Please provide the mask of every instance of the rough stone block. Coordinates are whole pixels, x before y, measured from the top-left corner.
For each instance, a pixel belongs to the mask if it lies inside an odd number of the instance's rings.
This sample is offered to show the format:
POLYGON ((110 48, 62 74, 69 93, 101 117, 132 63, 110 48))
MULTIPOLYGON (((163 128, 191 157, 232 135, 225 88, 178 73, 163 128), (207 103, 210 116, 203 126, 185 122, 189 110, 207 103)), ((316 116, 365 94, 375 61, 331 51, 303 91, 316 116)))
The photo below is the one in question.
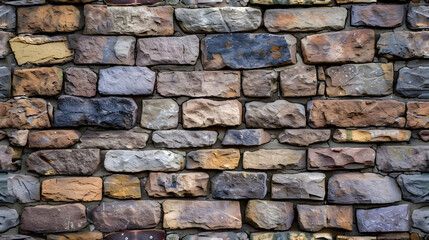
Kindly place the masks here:
POLYGON ((3 5, 1 6, 0 7, 0 29, 11 30, 15 28, 16 26, 16 14, 15 9, 13 6, 3 5))
POLYGON ((43 68, 22 69, 18 70, 14 70, 13 75, 13 96, 53 96, 57 95, 61 92, 63 84, 63 72, 60 68, 54 67, 41 67, 43 68))
POLYGON ((19 147, 23 147, 27 145, 29 130, 12 130, 14 131, 10 131, 8 134, 9 143, 13 146, 19 147))
POLYGON ((12 78, 11 71, 6 67, 0 67, 0 101, 7 101, 12 95, 11 96, 12 84, 12 78))
POLYGON ((402 197, 406 200, 410 200, 414 203, 421 203, 429 201, 429 174, 413 175, 408 175, 402 174, 397 177, 397 181, 401 189, 402 193, 402 197))
POLYGON ((333 228, 351 231, 353 227, 353 206, 320 205, 311 205, 297 204, 298 219, 298 223, 301 229, 307 231, 313 232, 317 232, 325 228, 333 228))
POLYGON ((278 139, 280 143, 286 143, 291 145, 304 146, 308 146, 315 143, 321 142, 325 142, 329 141, 331 135, 331 131, 328 129, 287 129, 285 130, 279 134, 278 139))
POLYGON ((252 4, 271 5, 293 5, 291 6, 300 5, 310 5, 308 6, 316 5, 314 6, 321 5, 325 5, 330 3, 332 1, 330 0, 309 0, 305 1, 295 0, 250 0, 251 5, 252 4))
POLYGON ((2 223, 0 227, 0 232, 6 232, 7 230, 16 226, 19 224, 19 216, 16 210, 4 206, 0 206, 0 216, 2 216, 2 223))
POLYGON ((287 174, 273 174, 272 180, 271 199, 302 199, 319 200, 323 200, 325 196, 325 180, 326 176, 322 173, 307 173, 287 174))
POLYGON ((15 174, 0 174, 0 201, 2 202, 13 203, 17 202, 22 203, 28 203, 40 201, 40 183, 38 178, 29 175, 15 174))
MULTIPOLYGON (((10 38, 11 39, 15 36, 14 34, 10 32, 6 32, 0 31, 0 59, 2 58, 6 58, 8 55, 12 53, 9 42, 10 38)), ((1 5, 0 7, 2 7, 1 5)), ((1 11, 0 13, 1 15, 1 11)))
POLYGON ((298 170, 305 169, 306 165, 306 150, 281 149, 259 149, 261 150, 251 152, 246 150, 243 154, 243 169, 262 169, 266 170, 275 169, 287 169, 298 170))
POLYGON ((48 115, 48 110, 47 103, 45 100, 37 98, 28 98, 26 99, 10 100, 6 102, 0 102, 0 128, 6 128, 29 129, 39 129, 52 127, 51 126, 48 115))
POLYGON ((376 153, 373 149, 369 148, 344 148, 341 147, 337 148, 312 148, 308 149, 307 163, 308 165, 307 170, 325 170, 348 169, 359 169, 373 167, 375 164, 375 159, 376 153))
POLYGON ((425 99, 429 98, 429 67, 422 67, 412 68, 404 67, 399 70, 399 75, 398 80, 396 86, 396 92, 403 96, 408 97, 424 98, 425 99))
POLYGON ((226 145, 249 146, 257 146, 262 145, 271 141, 271 137, 267 132, 262 129, 245 129, 239 130, 229 129, 226 133, 222 141, 222 145, 226 145))
POLYGON ((97 74, 88 68, 76 68, 72 67, 68 68, 64 71, 66 80, 64 84, 64 88, 65 94, 69 95, 87 97, 94 97, 97 92, 97 80, 98 82, 97 74))
POLYGON ((245 211, 245 221, 254 227, 263 229, 276 230, 287 230, 291 228, 294 218, 294 214, 293 203, 289 202, 266 201, 262 200, 250 200, 247 204, 245 211))
POLYGON ((391 206, 378 208, 368 209, 370 210, 362 209, 357 209, 356 211, 357 225, 360 232, 400 232, 409 231, 410 226, 409 221, 409 207, 406 203, 401 205, 391 206))
POLYGON ((165 129, 171 129, 176 128, 178 124, 179 114, 179 105, 172 99, 153 99, 149 100, 143 100, 142 103, 143 107, 140 125, 144 128, 156 130, 165 129))
POLYGON ((111 198, 122 199, 141 199, 141 194, 140 179, 132 175, 114 174, 109 176, 104 179, 104 195, 111 198))
POLYGON ((44 180, 42 183, 42 189, 41 193, 42 197, 42 201, 50 201, 71 202, 75 202, 80 201, 84 202, 97 201, 101 201, 102 197, 102 192, 103 182, 101 178, 95 177, 71 177, 67 178, 57 178, 44 180))
POLYGON ((408 8, 407 17, 408 28, 413 29, 428 29, 429 27, 429 6, 421 5, 420 6, 416 6, 408 8))
POLYGON ((243 71, 242 82, 242 87, 244 95, 248 97, 269 97, 273 96, 273 93, 277 91, 277 84, 278 72, 271 70, 249 70, 247 71, 243 71))
POLYGON ((296 97, 315 96, 317 92, 317 77, 316 66, 304 65, 302 66, 295 66, 284 70, 280 72, 280 83, 281 93, 283 97, 296 97))
POLYGON ((46 130, 42 131, 31 131, 28 135, 28 148, 37 148, 41 149, 52 148, 66 148, 70 147, 78 142, 81 136, 79 132, 75 130, 46 130))
MULTIPOLYGON (((99 232, 78 232, 76 233, 71 233, 53 234, 49 234, 46 236, 46 240, 84 240, 82 239, 89 240, 102 240, 103 238, 103 234, 99 232)), ((29 239, 21 239, 24 240, 31 240, 29 239)))
POLYGON ((94 131, 88 130, 81 136, 79 147, 82 148, 87 148, 110 149, 141 149, 145 147, 149 137, 149 134, 132 130, 121 130, 99 131, 94 131))
POLYGON ((260 199, 264 198, 267 192, 266 182, 267 178, 267 173, 240 172, 230 171, 225 171, 211 178, 212 196, 213 198, 228 199, 256 199, 254 198, 260 199))
POLYGON ((213 146, 216 143, 218 135, 216 131, 200 131, 178 130, 159 130, 152 133, 152 140, 154 143, 155 147, 178 148, 203 147, 213 146))
POLYGON ((379 146, 377 149, 377 167, 380 171, 384 172, 407 171, 418 171, 429 172, 429 163, 428 159, 429 147, 424 145, 420 146, 379 146))
POLYGON ((408 102, 407 105, 407 120, 406 127, 415 129, 418 128, 429 128, 429 102, 408 102))
POLYGON ((372 5, 353 5, 351 8, 351 26, 362 26, 373 27, 390 28, 397 27, 402 25, 402 21, 404 17, 405 10, 403 5, 395 4, 376 4, 372 5))
POLYGON ((150 173, 148 179, 146 183, 145 189, 150 197, 191 197, 206 196, 207 192, 208 185, 209 179, 209 174, 202 172, 193 172, 191 173, 150 173))
POLYGON ((111 68, 101 69, 99 72, 98 90, 100 94, 105 95, 151 95, 154 90, 156 75, 157 74, 146 67, 117 66, 116 66, 111 68))
POLYGON ((18 161, 13 161, 13 156, 12 158, 13 153, 11 148, 10 148, 6 145, 0 145, 0 172, 10 172, 18 170, 18 169, 20 166, 20 162, 18 161))
POLYGON ((186 169, 206 169, 227 170, 231 170, 237 168, 239 163, 240 157, 240 149, 201 149, 194 151, 188 152, 187 156, 186 169))
POLYGON ((385 57, 390 60, 397 59, 429 58, 429 45, 427 40, 429 37, 429 32, 425 31, 420 32, 400 31, 396 31, 394 32, 389 32, 380 34, 380 37, 377 43, 378 55, 385 57))
POLYGON ((412 212, 412 216, 411 216, 414 228, 417 228, 425 232, 429 232, 429 227, 427 223, 427 219, 429 216, 429 207, 421 207, 423 208, 416 209, 412 212))
POLYGON ((392 142, 409 141, 411 136, 411 131, 407 130, 396 130, 392 129, 380 130, 376 129, 366 130, 356 130, 340 129, 336 129, 333 135, 333 140, 340 143, 347 142, 356 142, 360 143, 373 142, 392 142))

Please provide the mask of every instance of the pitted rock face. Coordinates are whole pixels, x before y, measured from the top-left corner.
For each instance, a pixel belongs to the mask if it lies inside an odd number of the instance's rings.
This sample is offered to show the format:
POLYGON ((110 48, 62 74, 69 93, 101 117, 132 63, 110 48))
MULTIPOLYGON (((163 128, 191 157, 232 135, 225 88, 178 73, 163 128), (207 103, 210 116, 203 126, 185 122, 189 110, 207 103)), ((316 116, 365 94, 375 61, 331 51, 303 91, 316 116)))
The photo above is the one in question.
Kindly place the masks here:
POLYGON ((416 171, 429 172, 429 167, 428 156, 429 146, 379 146, 377 149, 377 166, 380 171, 387 172, 412 171, 416 171))
POLYGON ((65 75, 65 84, 64 90, 66 94, 75 96, 90 97, 95 97, 97 90, 97 83, 98 79, 96 73, 91 70, 92 69, 86 68, 77 68, 71 67, 73 68, 68 68, 64 71, 65 75))
POLYGON ((428 41, 429 35, 426 31, 420 32, 398 31, 399 32, 387 33, 382 33, 377 43, 378 55, 384 57, 391 60, 400 59, 429 58, 429 45, 428 41))
POLYGON ((213 198, 228 199, 252 199, 256 198, 260 199, 264 198, 267 192, 266 182, 267 178, 266 173, 240 172, 225 171, 211 178, 212 194, 213 198))
POLYGON ((104 149, 141 149, 145 147, 149 137, 149 134, 141 132, 130 130, 122 130, 100 131, 94 131, 86 130, 80 139, 79 147, 89 149, 93 148, 104 149))
POLYGON ((407 15, 407 19, 408 27, 411 29, 425 29, 429 28, 429 7, 427 6, 422 5, 420 6, 411 7, 408 11, 407 15))
POLYGON ((412 68, 404 67, 399 70, 399 75, 396 87, 396 91, 401 95, 408 97, 414 97, 428 99, 429 97, 429 67, 422 67, 412 68))
POLYGON ((411 175, 402 174, 397 177, 397 181, 401 189, 402 193, 404 199, 410 200, 414 203, 420 203, 429 201, 429 174, 411 175))
POLYGON ((275 230, 288 230, 291 226, 294 219, 294 214, 293 203, 289 202, 263 201, 265 200, 250 200, 246 206, 245 215, 245 221, 251 225, 257 228, 275 230))
POLYGON ((360 232, 395 232, 408 231, 410 227, 409 220, 409 207, 406 203, 401 205, 391 206, 387 207, 375 208, 367 210, 365 209, 356 209, 357 224, 360 232))
POLYGON ((63 72, 60 68, 54 67, 42 67, 44 68, 29 69, 15 70, 13 73, 13 95, 16 96, 54 96, 60 93, 63 85, 63 72))
POLYGON ((395 4, 378 4, 376 5, 361 5, 363 6, 356 5, 352 6, 351 11, 351 25, 354 26, 380 27, 386 28, 390 28, 397 27, 401 25, 404 17, 405 10, 403 5, 395 4), (388 12, 391 14, 386 14, 388 12))
MULTIPOLYGON (((9 40, 13 38, 15 36, 13 33, 0 31, 0 59, 3 58, 7 58, 5 57, 11 53, 11 49, 9 44, 9 40)), ((3 5, 2 7, 4 7, 3 5)))
POLYGON ((312 170, 324 170, 347 169, 359 169, 373 167, 375 164, 375 159, 376 153, 373 149, 369 148, 313 148, 308 150, 307 165, 307 169, 312 170))
POLYGON ((118 66, 110 68, 102 69, 99 71, 98 92, 103 95, 150 95, 153 93, 154 89, 156 73, 145 67, 118 66))
POLYGON ((26 99, 9 100, 8 102, 0 102, 0 116, 3 116, 0 119, 0 128, 7 128, 30 129, 38 129, 47 128, 51 126, 49 119, 47 102, 45 100, 38 98, 30 98, 26 99))
POLYGON ((1 6, 0 7, 0 29, 4 30, 8 30, 13 29, 16 27, 16 15, 15 8, 12 6, 7 5, 3 5, 1 6))
POLYGON ((305 150, 281 149, 259 149, 261 150, 250 152, 252 151, 247 151, 243 153, 243 168, 246 169, 290 169, 297 170, 304 169, 306 164, 305 158, 306 154, 305 150))

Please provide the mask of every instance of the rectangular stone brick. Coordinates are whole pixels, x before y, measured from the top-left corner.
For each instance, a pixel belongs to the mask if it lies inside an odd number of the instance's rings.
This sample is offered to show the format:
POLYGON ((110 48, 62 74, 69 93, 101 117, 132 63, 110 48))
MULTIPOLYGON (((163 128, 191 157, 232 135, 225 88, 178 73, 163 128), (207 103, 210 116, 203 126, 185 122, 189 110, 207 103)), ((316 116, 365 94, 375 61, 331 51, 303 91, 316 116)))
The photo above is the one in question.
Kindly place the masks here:
POLYGON ((322 142, 328 142, 331 136, 331 131, 328 129, 286 129, 280 133, 278 137, 279 142, 282 143, 286 143, 291 145, 302 146, 308 146, 312 144, 322 142))
POLYGON ((83 134, 80 140, 79 148, 85 148, 92 149, 90 148, 107 149, 140 149, 144 148, 149 137, 149 134, 132 130, 120 130, 100 131, 96 131, 86 130, 83 134))
POLYGON ((376 129, 370 130, 358 130, 340 129, 336 129, 333 135, 333 140, 336 142, 357 142, 361 143, 372 142, 391 142, 408 141, 411 137, 411 131, 407 130, 389 130, 391 129, 381 130, 376 129))
POLYGON ((357 225, 360 232, 404 232, 409 231, 410 227, 409 214, 409 206, 410 205, 406 204, 384 207, 369 209, 357 209, 356 211, 357 225))
POLYGON ((189 169, 206 169, 227 170, 231 170, 237 168, 239 163, 240 157, 240 149, 199 149, 201 150, 192 151, 187 153, 187 157, 186 168, 189 169))
POLYGON ((242 83, 242 87, 244 95, 248 97, 271 97, 276 90, 277 92, 278 72, 271 70, 250 70, 248 71, 243 71, 242 83))
POLYGON ((140 179, 136 176, 132 175, 120 174, 112 174, 104 179, 104 185, 103 191, 105 196, 112 198, 119 199, 141 199, 141 192, 140 179))
POLYGON ((285 100, 276 100, 276 101, 267 103, 263 102, 249 102, 245 104, 246 109, 245 118, 246 123, 246 127, 253 128, 298 128, 306 126, 306 122, 305 109, 303 105, 289 102, 285 100))
POLYGON ((15 9, 13 6, 3 5, 1 6, 0 7, 0 29, 11 30, 15 28, 16 26, 16 14, 15 9))
POLYGON ((309 170, 324 170, 347 169, 359 169, 373 167, 375 164, 375 151, 370 148, 309 148, 308 151, 307 162, 309 170))
POLYGON ((325 228, 333 228, 351 231, 353 227, 353 206, 347 206, 325 205, 311 205, 297 204, 298 222, 301 229, 306 231, 317 232, 325 228))
POLYGON ((280 83, 281 93, 283 97, 294 97, 315 96, 317 92, 317 74, 315 66, 307 65, 300 66, 296 66, 280 71, 280 83))
POLYGON ((340 30, 344 28, 347 15, 347 9, 340 7, 319 7, 315 8, 302 8, 280 9, 269 9, 265 11, 264 18, 264 25, 268 30, 270 32, 305 32, 327 30, 340 30))
POLYGON ((250 237, 250 240, 270 240, 297 239, 311 240, 315 239, 318 240, 331 240, 335 238, 329 233, 312 233, 304 232, 288 231, 286 232, 279 232, 257 233, 252 233, 250 237))
POLYGON ((10 70, 6 67, 0 67, 0 102, 7 101, 12 95, 11 96, 12 84, 12 75, 10 70))
POLYGON ((9 40, 15 37, 15 34, 14 34, 10 32, 4 32, 0 30, 0 59, 5 58, 10 54, 12 53, 9 42, 9 40))
POLYGON ((251 152, 246 150, 243 154, 243 169, 262 169, 266 170, 273 169, 289 169, 298 170, 306 168, 306 150, 278 149, 259 149, 261 150, 251 152))
POLYGON ((211 178, 212 198, 229 199, 263 199, 267 192, 266 179, 267 181, 267 174, 262 172, 248 172, 228 171, 224 171, 218 174, 211 178))
POLYGON ((156 130, 163 129, 172 129, 177 127, 179 119, 179 106, 177 102, 172 99, 152 99, 148 100, 142 100, 142 113, 140 125, 144 128, 152 129, 156 130))
POLYGON ((18 70, 14 70, 13 75, 13 96, 38 96, 42 95, 47 96, 54 96, 60 93, 62 89, 63 81, 63 72, 60 68, 54 67, 45 67, 41 68, 23 69, 18 70))
POLYGON ((88 240, 102 240, 103 238, 103 234, 100 232, 76 232, 78 233, 73 233, 53 234, 49 234, 46 236, 46 240, 79 240, 83 239, 88 240))
POLYGON ((66 148, 70 147, 79 141, 81 135, 79 131, 73 130, 47 130, 43 131, 31 131, 28 135, 28 148, 66 148))
POLYGON ((174 31, 173 20, 173 15, 174 9, 170 6, 159 6, 155 7, 139 6, 119 6, 121 7, 102 5, 86 4, 84 8, 85 14, 85 25, 84 34, 124 35, 151 36, 158 36, 173 35, 174 31))
POLYGON ((319 200, 323 200, 325 196, 325 180, 326 176, 322 173, 307 173, 287 174, 273 174, 272 180, 271 197, 273 199, 302 199, 319 200))
POLYGON ((152 140, 154 143, 155 147, 178 148, 201 147, 206 147, 214 145, 216 143, 218 135, 216 131, 200 131, 178 130, 159 130, 152 133, 152 140))
POLYGON ((425 58, 429 58, 429 45, 428 40, 429 36, 429 32, 425 31, 418 32, 402 31, 397 31, 393 32, 389 32, 380 34, 380 37, 377 43, 378 55, 392 60, 395 59, 406 59, 425 58))
POLYGON ((220 69, 226 67, 234 69, 247 69, 260 68, 292 64, 296 63, 296 38, 291 35, 254 34, 246 33, 237 33, 233 34, 216 34, 206 36, 202 41, 201 49, 202 53, 202 61, 204 69, 211 70, 220 69))
POLYGON ((122 66, 117 66, 109 68, 100 69, 99 74, 98 88, 98 92, 103 95, 149 95, 153 94, 155 83, 156 73, 146 67, 122 66))
POLYGON ((208 185, 209 179, 209 174, 202 172, 194 172, 190 173, 150 173, 148 179, 146 183, 145 188, 149 196, 154 197, 191 197, 206 196, 207 192, 208 185))
POLYGON ((338 63, 357 63, 372 62, 374 57, 375 51, 374 47, 375 43, 375 34, 373 30, 365 29, 359 30, 345 31, 324 33, 306 36, 301 41, 301 45, 303 53, 304 62, 308 64, 338 63), (323 48, 323 52, 319 50, 323 48))
POLYGON ((0 102, 0 128, 7 128, 30 129, 37 129, 48 128, 51 126, 48 115, 48 110, 47 103, 45 100, 37 98, 29 98, 27 99, 10 100, 7 102, 0 102))
POLYGON ((251 5, 252 4, 271 5, 317 5, 325 5, 330 3, 332 1, 330 0, 309 0, 305 1, 295 0, 250 0, 251 5))
POLYGON ((374 4, 372 5, 353 5, 351 8, 351 25, 354 26, 380 27, 383 28, 391 28, 401 26, 404 16, 405 10, 403 5, 395 4, 374 4))
POLYGON ((371 100, 315 100, 308 102, 307 107, 309 114, 309 126, 317 128, 330 126, 343 127, 363 127, 378 126, 401 127, 405 127, 405 103, 392 100, 381 101, 371 100))
POLYGON ((89 68, 79 68, 71 67, 64 70, 65 75, 65 83, 64 90, 65 94, 69 95, 87 97, 94 97, 97 92, 97 84, 98 78, 96 73, 89 68))
POLYGON ((429 174, 411 175, 406 174, 402 174, 397 177, 397 181, 401 189, 403 198, 406 200, 410 200, 414 203, 423 203, 429 201, 429 174))
POLYGON ((377 149, 377 166, 379 170, 383 172, 414 171, 429 172, 429 160, 428 162, 429 147, 424 145, 420 146, 379 146, 377 149))
POLYGON ((252 226, 256 228, 275 230, 286 230, 290 229, 294 219, 294 215, 293 202, 264 201, 266 200, 250 200, 247 204, 245 212, 245 221, 252 226))
POLYGON ((408 102, 407 105, 407 122, 406 127, 415 129, 416 128, 429 128, 429 102, 408 102))
POLYGON ((399 74, 396 86, 396 92, 403 96, 408 97, 415 97, 425 99, 429 99, 429 67, 420 67, 412 68, 404 67, 399 70, 399 74))
POLYGON ((71 177, 67 178, 57 178, 44 180, 42 183, 42 189, 41 193, 42 197, 42 201, 50 201, 71 202, 84 201, 82 202, 98 201, 102 201, 102 192, 103 182, 101 178, 95 177, 71 177))
POLYGON ((227 229, 240 229, 242 225, 240 209, 240 205, 238 201, 197 201, 175 200, 165 200, 162 205, 164 213, 163 228, 172 229, 200 228, 208 230, 227 229))
POLYGON ((271 141, 271 136, 263 129, 240 129, 242 130, 229 129, 226 133, 222 141, 222 145, 226 145, 231 146, 229 145, 246 146, 257 146, 262 145, 271 141))
POLYGON ((174 71, 176 72, 159 72, 157 79, 157 92, 164 97, 186 96, 193 97, 209 97, 232 98, 240 97, 240 71, 202 71, 180 72, 174 71))
POLYGON ((413 29, 428 29, 429 27, 429 17, 427 14, 429 10, 429 6, 421 5, 420 6, 416 6, 408 8, 407 17, 408 28, 413 29))
POLYGON ((189 100, 182 104, 182 119, 184 128, 202 128, 212 126, 239 126, 242 122, 242 107, 241 103, 237 100, 221 101, 215 101, 207 99, 196 99, 194 100, 189 100))

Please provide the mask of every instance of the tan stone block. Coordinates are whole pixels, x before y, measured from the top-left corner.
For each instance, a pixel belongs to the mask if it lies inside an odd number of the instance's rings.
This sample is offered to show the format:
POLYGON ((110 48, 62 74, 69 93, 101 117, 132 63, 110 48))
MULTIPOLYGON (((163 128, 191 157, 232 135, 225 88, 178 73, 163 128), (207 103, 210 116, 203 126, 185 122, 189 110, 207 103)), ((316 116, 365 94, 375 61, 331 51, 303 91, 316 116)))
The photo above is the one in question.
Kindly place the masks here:
POLYGON ((66 178, 59 178, 44 180, 42 183, 42 191, 41 193, 43 201, 58 201, 69 202, 82 201, 86 202, 93 201, 101 201, 102 197, 102 179, 97 177, 70 177, 66 178))
POLYGON ((206 169, 227 170, 231 170, 237 168, 240 158, 240 149, 202 149, 200 150, 192 151, 187 153, 187 158, 186 169, 206 169))

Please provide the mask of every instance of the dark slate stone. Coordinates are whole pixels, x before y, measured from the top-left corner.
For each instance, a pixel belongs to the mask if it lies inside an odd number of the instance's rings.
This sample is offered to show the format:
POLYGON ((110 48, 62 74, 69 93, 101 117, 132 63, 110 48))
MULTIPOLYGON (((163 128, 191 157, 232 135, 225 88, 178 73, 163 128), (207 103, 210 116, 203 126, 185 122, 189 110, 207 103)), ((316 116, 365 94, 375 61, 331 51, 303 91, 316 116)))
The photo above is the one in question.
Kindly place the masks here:
POLYGON ((7 99, 11 97, 11 74, 10 70, 6 67, 0 67, 0 101, 4 101, 9 100, 7 99))
POLYGON ((409 221, 408 204, 403 204, 401 205, 392 206, 386 207, 376 208, 367 210, 365 209, 357 209, 356 211, 357 223, 359 232, 403 232, 408 231, 410 227, 409 221))
POLYGON ((402 25, 402 22, 404 15, 405 10, 403 5, 393 4, 372 4, 370 5, 353 5, 351 8, 351 25, 354 26, 384 27, 396 27, 402 25))
POLYGON ((296 56, 296 39, 291 35, 254 34, 240 33, 234 34, 221 34, 209 35, 202 40, 202 58, 204 69, 219 69, 226 67, 237 69, 250 69, 284 65, 296 63, 295 54, 296 56))
POLYGON ((422 5, 420 6, 412 7, 408 9, 407 17, 408 27, 411 29, 428 29, 429 27, 429 6, 426 6, 422 5))
POLYGON ((401 95, 408 97, 413 97, 422 98, 426 99, 429 98, 429 67, 422 67, 412 68, 404 67, 399 70, 399 75, 396 87, 396 91, 401 95))
POLYGON ((14 29, 16 26, 16 16, 15 9, 13 6, 1 5, 0 8, 0 29, 11 30, 9 29, 14 29))
POLYGON ((406 200, 410 200, 414 203, 429 202, 429 174, 413 175, 407 175, 401 174, 403 175, 398 176, 397 181, 401 189, 403 198, 406 200))
POLYGON ((378 55, 386 58, 390 60, 399 59, 424 59, 429 58, 429 46, 428 42, 429 38, 429 31, 420 31, 416 32, 408 31, 397 31, 395 32, 391 32, 381 33, 379 39, 377 43, 378 55))
POLYGON ((135 126, 137 114, 137 106, 133 99, 129 98, 111 97, 89 99, 85 98, 70 96, 62 96, 58 98, 58 108, 54 113, 54 118, 55 126, 60 127, 87 126, 95 126, 120 129, 129 129, 135 126))
POLYGON ((8 185, 8 178, 9 178, 7 174, 0 174, 0 202, 3 202, 12 203, 16 202, 16 198, 14 194, 9 190, 8 185))
POLYGON ((267 178, 267 173, 241 172, 229 171, 225 171, 219 174, 218 174, 211 179, 212 193, 212 198, 229 199, 260 199, 264 198, 267 192, 266 182, 267 178))
POLYGON ((25 203, 36 202, 40 200, 40 183, 38 178, 29 175, 13 174, 6 175, 0 175, 0 201, 4 202, 13 203, 17 201, 21 203, 25 203))
POLYGON ((244 129, 240 130, 228 130, 225 135, 222 142, 222 145, 232 145, 253 146, 258 146, 266 143, 270 141, 271 139, 270 135, 265 131, 262 129, 244 129))
POLYGON ((429 150, 429 146, 425 145, 419 146, 379 146, 377 149, 376 160, 376 164, 379 170, 383 172, 391 172, 414 171, 429 172, 429 163, 428 158, 429 150))

